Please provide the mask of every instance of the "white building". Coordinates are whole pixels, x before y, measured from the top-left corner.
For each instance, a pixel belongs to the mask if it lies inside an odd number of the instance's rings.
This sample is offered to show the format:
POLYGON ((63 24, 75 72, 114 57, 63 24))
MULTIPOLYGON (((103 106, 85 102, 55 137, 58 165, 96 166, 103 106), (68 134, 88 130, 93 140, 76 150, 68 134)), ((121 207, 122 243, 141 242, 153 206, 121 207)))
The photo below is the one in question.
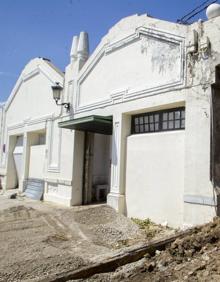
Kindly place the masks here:
POLYGON ((48 60, 39 58, 32 60, 23 70, 4 108, 4 128, 2 132, 1 159, 0 175, 5 189, 20 187, 20 191, 28 190, 27 194, 31 195, 31 191, 42 190, 44 200, 60 203, 70 206, 104 201, 107 195, 107 203, 120 212, 130 217, 149 218, 158 223, 166 222, 171 226, 180 227, 207 222, 219 212, 218 189, 220 178, 220 153, 217 146, 220 141, 219 123, 220 119, 219 89, 220 73, 220 43, 218 39, 220 24, 220 16, 214 17, 211 11, 207 22, 200 21, 188 26, 159 20, 143 15, 135 15, 123 19, 109 30, 93 53, 89 56, 87 34, 83 32, 74 37, 70 57, 70 63, 67 67, 65 75, 54 67, 48 60), (67 105, 58 107, 52 97, 52 86, 63 87, 61 103, 70 103, 70 112, 66 109, 67 105))
MULTIPOLYGON (((2 135, 4 120, 3 122, 4 114, 4 103, 0 103, 0 147, 2 152, 3 150, 4 152, 5 148, 3 148, 3 143, 1 142, 2 140, 2 135)), ((0 189, 2 189, 1 178, 0 176, 0 189)), ((0 157, 1 159, 1 155, 0 153, 0 157)))
POLYGON ((1 135, 2 129, 4 122, 3 123, 4 114, 3 116, 4 108, 4 103, 0 103, 0 141, 1 139, 1 135))

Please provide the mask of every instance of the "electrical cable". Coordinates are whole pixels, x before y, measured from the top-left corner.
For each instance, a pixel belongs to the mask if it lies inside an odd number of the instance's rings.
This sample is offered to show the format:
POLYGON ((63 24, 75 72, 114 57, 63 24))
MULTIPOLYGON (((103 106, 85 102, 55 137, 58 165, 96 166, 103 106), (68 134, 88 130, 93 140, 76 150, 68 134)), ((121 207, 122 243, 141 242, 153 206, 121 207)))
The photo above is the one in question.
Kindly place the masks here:
POLYGON ((202 3, 202 4, 195 8, 187 14, 180 19, 179 21, 183 21, 185 17, 186 18, 188 16, 189 16, 198 9, 205 5, 206 4, 210 1, 212 0, 206 0, 206 1, 202 3))
POLYGON ((187 24, 189 24, 188 21, 189 20, 194 17, 198 14, 205 10, 208 6, 217 2, 219 0, 217 0, 210 2, 210 0, 207 0, 200 5, 184 16, 180 19, 177 20, 178 23, 187 24), (204 7, 198 11, 197 10, 202 7, 204 7), (209 1, 210 3, 207 5, 206 5, 209 1), (191 13, 196 12, 193 14, 191 13), (205 5, 207 6, 204 6, 205 5))

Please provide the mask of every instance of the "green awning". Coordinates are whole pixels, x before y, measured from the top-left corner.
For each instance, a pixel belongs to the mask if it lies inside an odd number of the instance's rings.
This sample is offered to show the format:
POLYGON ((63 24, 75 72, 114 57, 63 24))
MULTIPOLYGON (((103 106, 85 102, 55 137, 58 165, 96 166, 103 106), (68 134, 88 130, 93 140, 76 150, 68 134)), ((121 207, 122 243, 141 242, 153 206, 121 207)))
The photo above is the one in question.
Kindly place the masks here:
POLYGON ((89 116, 75 119, 73 119, 62 122, 59 123, 59 127, 73 130, 77 130, 91 132, 102 134, 111 135, 112 133, 112 116, 102 116, 93 115, 89 116))

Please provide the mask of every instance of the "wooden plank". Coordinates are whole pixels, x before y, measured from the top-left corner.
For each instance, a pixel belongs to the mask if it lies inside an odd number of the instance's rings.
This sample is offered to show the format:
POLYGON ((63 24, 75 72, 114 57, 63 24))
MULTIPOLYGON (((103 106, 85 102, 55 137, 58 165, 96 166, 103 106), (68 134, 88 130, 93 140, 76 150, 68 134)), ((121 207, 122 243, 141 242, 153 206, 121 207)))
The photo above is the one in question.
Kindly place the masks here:
POLYGON ((94 264, 75 270, 53 275, 47 276, 43 278, 37 278, 32 281, 39 282, 62 282, 70 280, 79 279, 85 279, 93 275, 103 273, 115 271, 119 267, 124 265, 130 263, 137 261, 144 257, 146 253, 154 254, 156 250, 162 250, 166 248, 166 246, 175 241, 177 238, 181 238, 192 233, 192 229, 186 230, 188 231, 179 232, 176 234, 165 238, 161 240, 154 240, 142 245, 142 246, 130 248, 123 253, 115 256, 102 262, 94 264))

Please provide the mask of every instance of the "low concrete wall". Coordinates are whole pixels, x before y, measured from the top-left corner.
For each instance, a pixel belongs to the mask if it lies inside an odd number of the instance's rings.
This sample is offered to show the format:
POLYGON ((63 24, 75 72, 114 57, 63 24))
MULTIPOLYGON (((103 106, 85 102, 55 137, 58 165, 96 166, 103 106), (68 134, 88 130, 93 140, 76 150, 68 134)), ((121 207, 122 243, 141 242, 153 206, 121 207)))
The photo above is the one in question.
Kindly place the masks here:
POLYGON ((128 216, 144 219, 145 218, 149 218, 157 223, 162 223, 167 222, 169 226, 177 227, 181 226, 183 222, 183 202, 184 180, 184 141, 185 131, 173 131, 160 133, 133 135, 127 138, 127 163, 126 186, 126 207, 128 216))

